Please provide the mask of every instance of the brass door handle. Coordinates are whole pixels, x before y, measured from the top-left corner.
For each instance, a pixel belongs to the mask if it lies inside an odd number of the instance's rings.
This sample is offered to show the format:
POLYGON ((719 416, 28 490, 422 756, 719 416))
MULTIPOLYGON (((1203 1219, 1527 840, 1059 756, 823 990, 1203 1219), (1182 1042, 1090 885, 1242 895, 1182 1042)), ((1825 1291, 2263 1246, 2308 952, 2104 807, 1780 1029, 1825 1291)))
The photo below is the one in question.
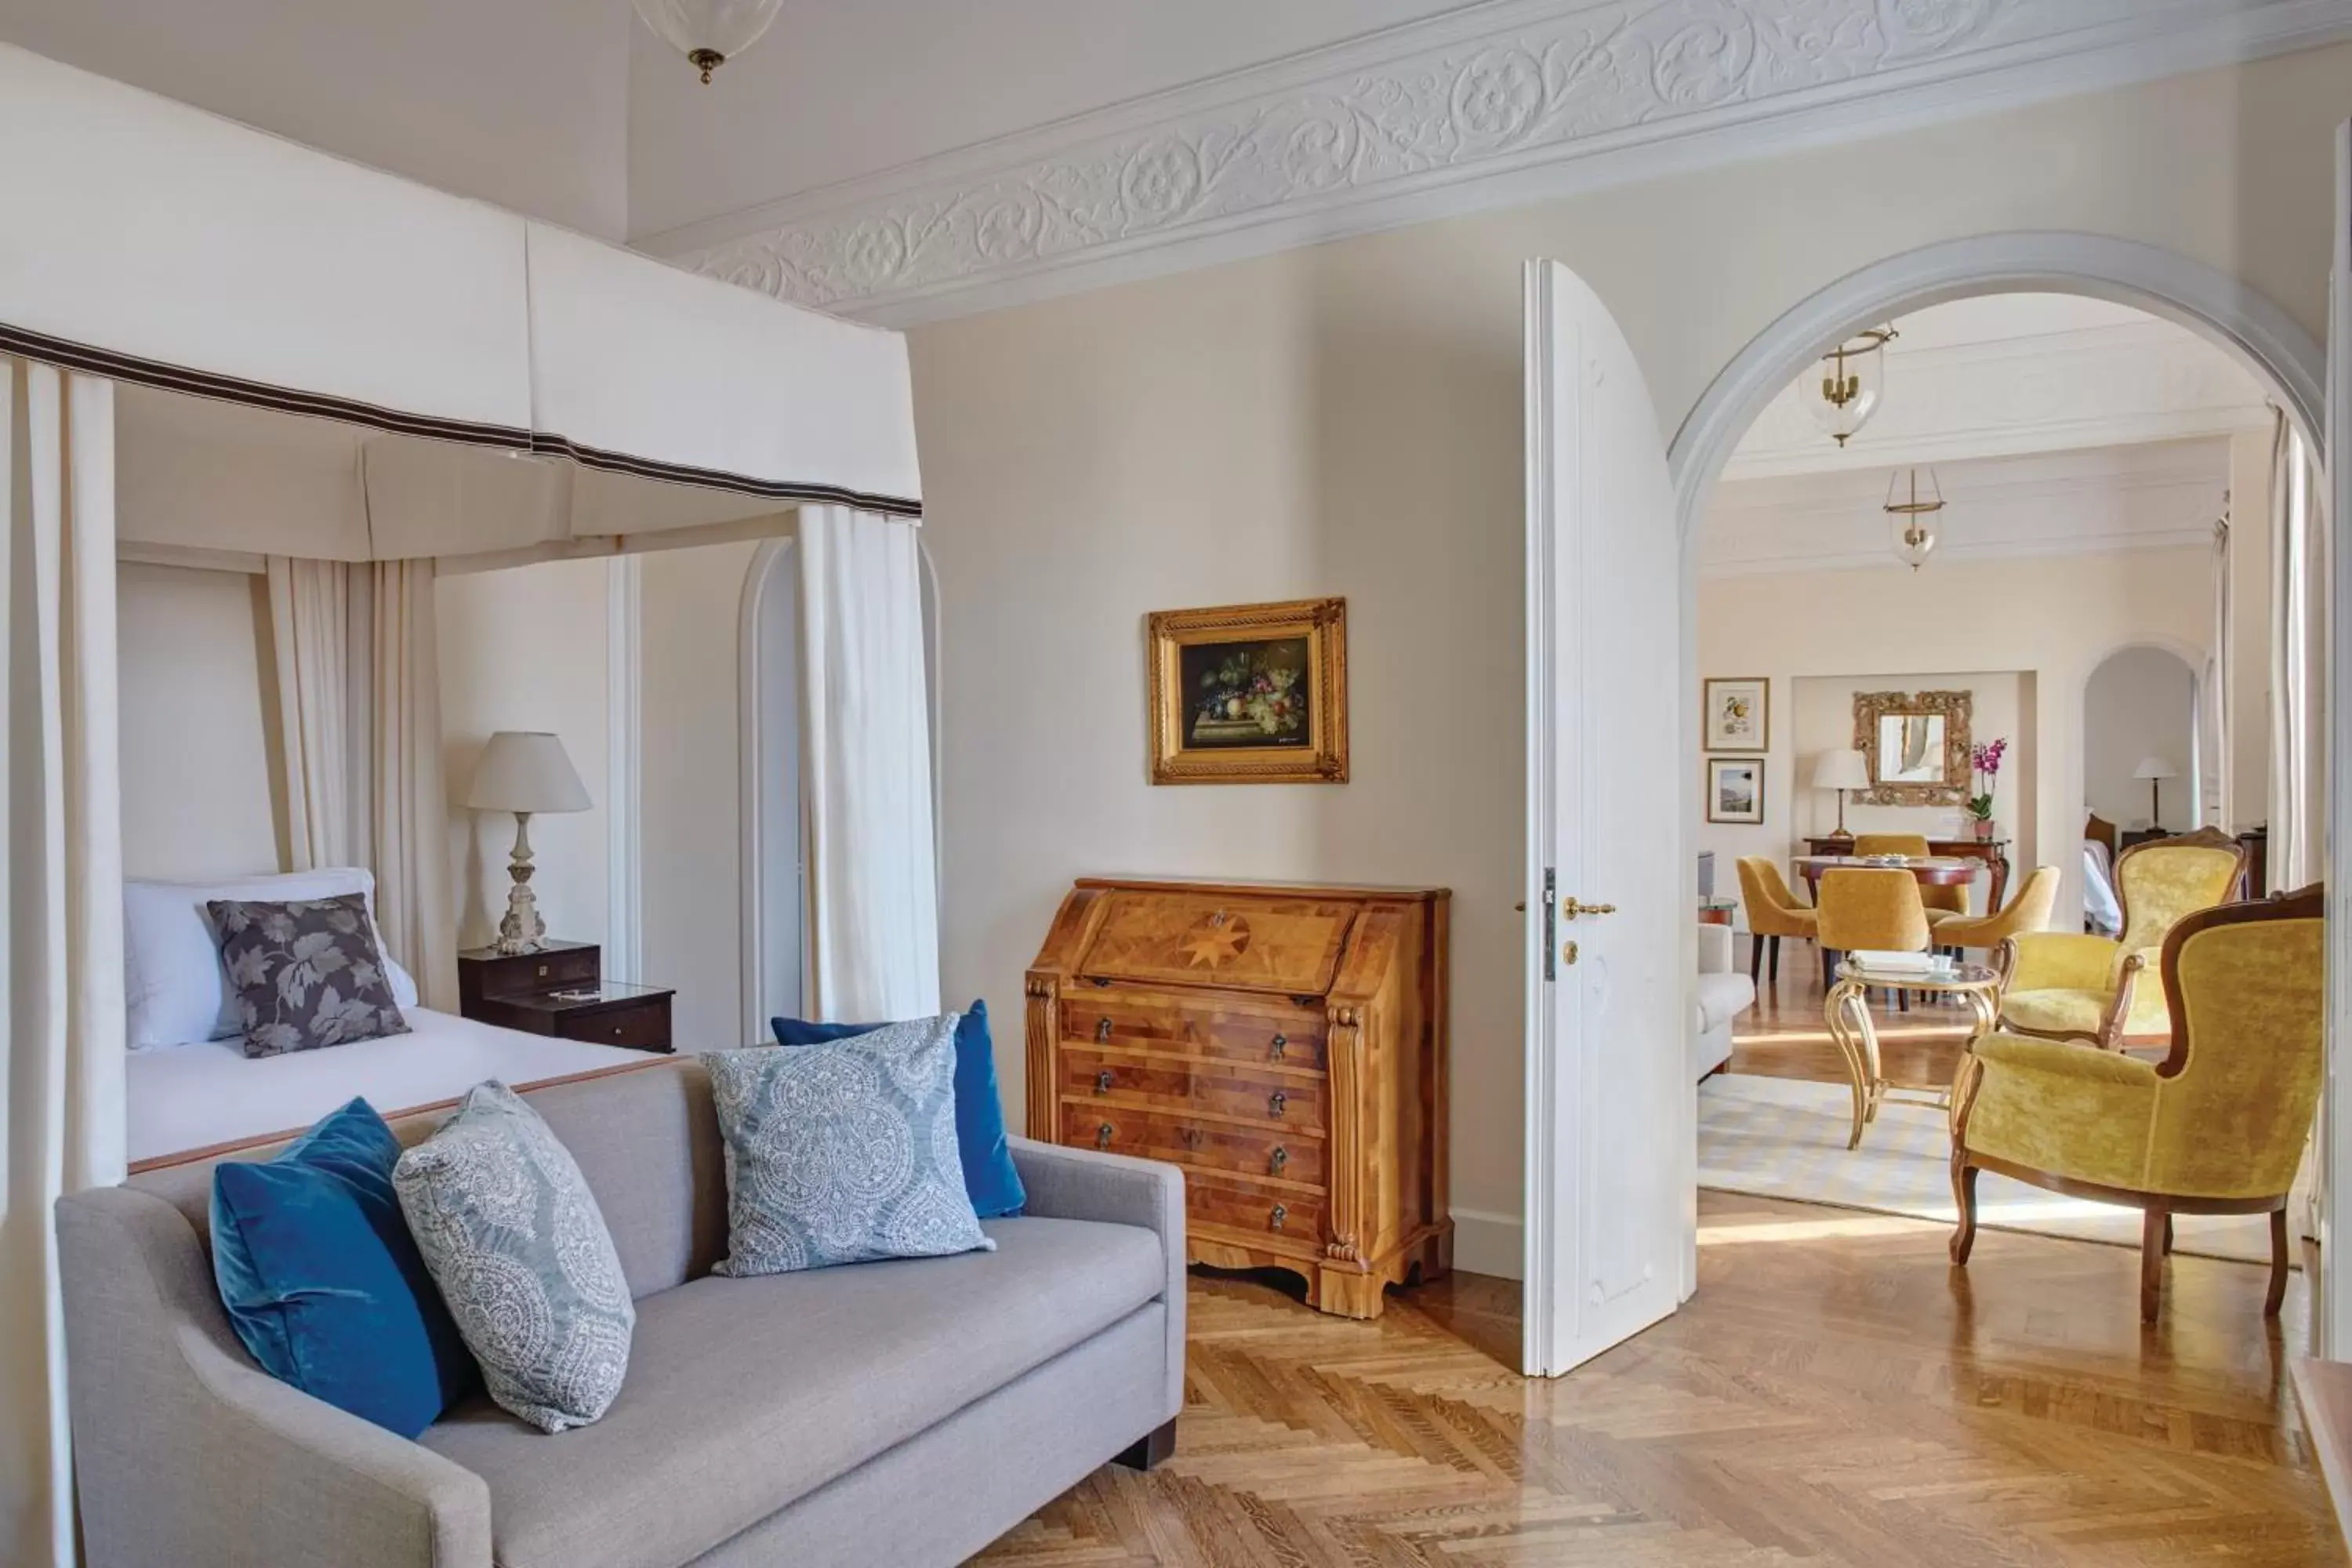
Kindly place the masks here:
POLYGON ((1562 900, 1559 907, 1561 918, 1571 921, 1582 916, 1601 916, 1617 912, 1617 906, 1606 903, 1581 903, 1574 897, 1562 900))

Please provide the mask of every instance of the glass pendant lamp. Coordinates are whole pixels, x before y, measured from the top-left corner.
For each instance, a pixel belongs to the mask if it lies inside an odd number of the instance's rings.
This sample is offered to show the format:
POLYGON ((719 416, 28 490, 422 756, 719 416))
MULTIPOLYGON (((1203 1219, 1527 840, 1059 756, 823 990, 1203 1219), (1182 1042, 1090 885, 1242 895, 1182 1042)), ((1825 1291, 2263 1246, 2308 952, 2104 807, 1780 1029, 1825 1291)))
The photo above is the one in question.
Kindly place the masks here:
POLYGON ((1946 507, 1933 468, 1923 470, 1916 468, 1892 474, 1883 510, 1889 516, 1895 552, 1916 571, 1923 566, 1940 541, 1939 513, 1946 507))
POLYGON ((689 64, 699 71, 702 84, 710 84, 714 69, 757 41, 775 20, 783 0, 632 0, 639 16, 656 35, 684 54, 689 64))
POLYGON ((1865 331, 1843 342, 1822 359, 1819 382, 1810 389, 1808 406, 1816 422, 1842 447, 1866 424, 1882 401, 1885 389, 1884 347, 1898 335, 1891 325, 1865 331))

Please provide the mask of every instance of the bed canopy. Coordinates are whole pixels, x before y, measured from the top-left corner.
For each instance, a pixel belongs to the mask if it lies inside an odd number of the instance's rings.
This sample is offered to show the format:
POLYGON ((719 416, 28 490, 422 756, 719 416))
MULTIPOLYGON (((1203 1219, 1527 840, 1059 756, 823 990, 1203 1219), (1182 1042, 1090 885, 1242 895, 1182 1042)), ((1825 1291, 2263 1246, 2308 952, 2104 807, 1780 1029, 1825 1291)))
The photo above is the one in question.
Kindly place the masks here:
POLYGON ((814 1005, 822 1016, 906 1016, 938 1010, 932 830, 915 527, 922 510, 905 340, 703 279, 569 232, 368 169, 0 45, 0 675, 11 695, 0 751, 0 851, 8 889, 0 910, 0 1563, 70 1564, 76 1551, 52 1207, 60 1193, 121 1180, 125 1163, 125 1029, 114 570, 118 555, 267 574, 295 860, 373 866, 379 924, 426 991, 453 943, 431 916, 435 883, 448 874, 431 603, 435 574, 789 531, 799 539, 814 1005))

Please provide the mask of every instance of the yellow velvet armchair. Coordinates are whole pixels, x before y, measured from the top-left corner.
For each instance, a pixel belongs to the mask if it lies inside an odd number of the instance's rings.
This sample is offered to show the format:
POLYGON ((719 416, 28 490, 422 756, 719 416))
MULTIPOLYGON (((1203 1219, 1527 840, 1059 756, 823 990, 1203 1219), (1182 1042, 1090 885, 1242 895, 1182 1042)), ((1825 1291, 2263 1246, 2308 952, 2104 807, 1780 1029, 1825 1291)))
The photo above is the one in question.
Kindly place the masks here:
POLYGON ((1939 948, 1993 950, 2012 937, 2042 932, 2047 928, 2054 908, 2061 876, 2054 867, 2036 867, 2011 899, 2008 908, 1979 917, 1958 916, 1935 922, 1931 940, 1939 948))
MULTIPOLYGON (((1928 839, 1924 835, 1891 833, 1856 835, 1853 853, 1861 857, 1896 855, 1925 859, 1932 854, 1928 839)), ((1948 915, 1966 915, 1969 909, 1969 889, 1967 883, 1920 887, 1921 902, 1931 924, 1948 915)))
POLYGON ((2169 1002, 2170 1049, 2162 1062, 2005 1033, 1981 1037, 1964 1058, 1954 1086, 1952 1180, 1960 1218, 1950 1246, 1955 1264, 1967 1263, 1976 1230, 1976 1173, 1986 1169, 2057 1192, 2143 1209, 2142 1318, 2157 1320, 2172 1214, 2269 1214, 2273 1262, 2265 1315, 2279 1311, 2288 1271, 2285 1205, 2320 1093, 2325 1060, 2325 894, 2316 887, 2259 903, 2238 902, 2191 913, 2174 925, 2161 950, 2161 982, 2169 1002))
POLYGON ((2127 1037, 2162 1037, 2170 1028, 2163 989, 2142 977, 2177 921, 2232 898, 2243 873, 2246 851, 2237 841, 2213 829, 2139 844, 2116 860, 2116 883, 2126 921, 2122 939, 2060 932, 2020 933, 2000 943, 1994 964, 2003 976, 1999 1024, 2007 1033, 2052 1039, 2088 1039, 2109 1050, 2120 1047, 2127 1037))
POLYGON ((1759 983, 1767 942, 1770 945, 1770 979, 1777 987, 1781 936, 1812 939, 1816 933, 1816 910, 1800 901, 1770 857, 1741 857, 1737 862, 1743 907, 1751 938, 1750 983, 1759 983))

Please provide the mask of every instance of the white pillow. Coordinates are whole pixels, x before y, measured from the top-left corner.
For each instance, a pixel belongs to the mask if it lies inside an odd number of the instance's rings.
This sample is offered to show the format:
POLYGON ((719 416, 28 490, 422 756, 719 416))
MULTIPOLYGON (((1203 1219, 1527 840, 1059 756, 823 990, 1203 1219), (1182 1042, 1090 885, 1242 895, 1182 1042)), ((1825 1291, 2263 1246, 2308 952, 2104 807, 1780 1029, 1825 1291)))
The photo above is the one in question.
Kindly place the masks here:
MULTIPOLYGON (((235 1001, 204 906, 215 900, 266 900, 315 899, 358 893, 366 900, 373 924, 374 882, 365 868, 333 868, 297 873, 260 875, 199 882, 127 880, 124 884, 124 940, 128 1044, 132 1050, 226 1037, 238 1032, 235 1001)), ((404 1009, 417 1004, 415 981, 386 954, 384 970, 395 1001, 404 1009)), ((384 946, 380 931, 375 933, 380 952, 384 946)))

